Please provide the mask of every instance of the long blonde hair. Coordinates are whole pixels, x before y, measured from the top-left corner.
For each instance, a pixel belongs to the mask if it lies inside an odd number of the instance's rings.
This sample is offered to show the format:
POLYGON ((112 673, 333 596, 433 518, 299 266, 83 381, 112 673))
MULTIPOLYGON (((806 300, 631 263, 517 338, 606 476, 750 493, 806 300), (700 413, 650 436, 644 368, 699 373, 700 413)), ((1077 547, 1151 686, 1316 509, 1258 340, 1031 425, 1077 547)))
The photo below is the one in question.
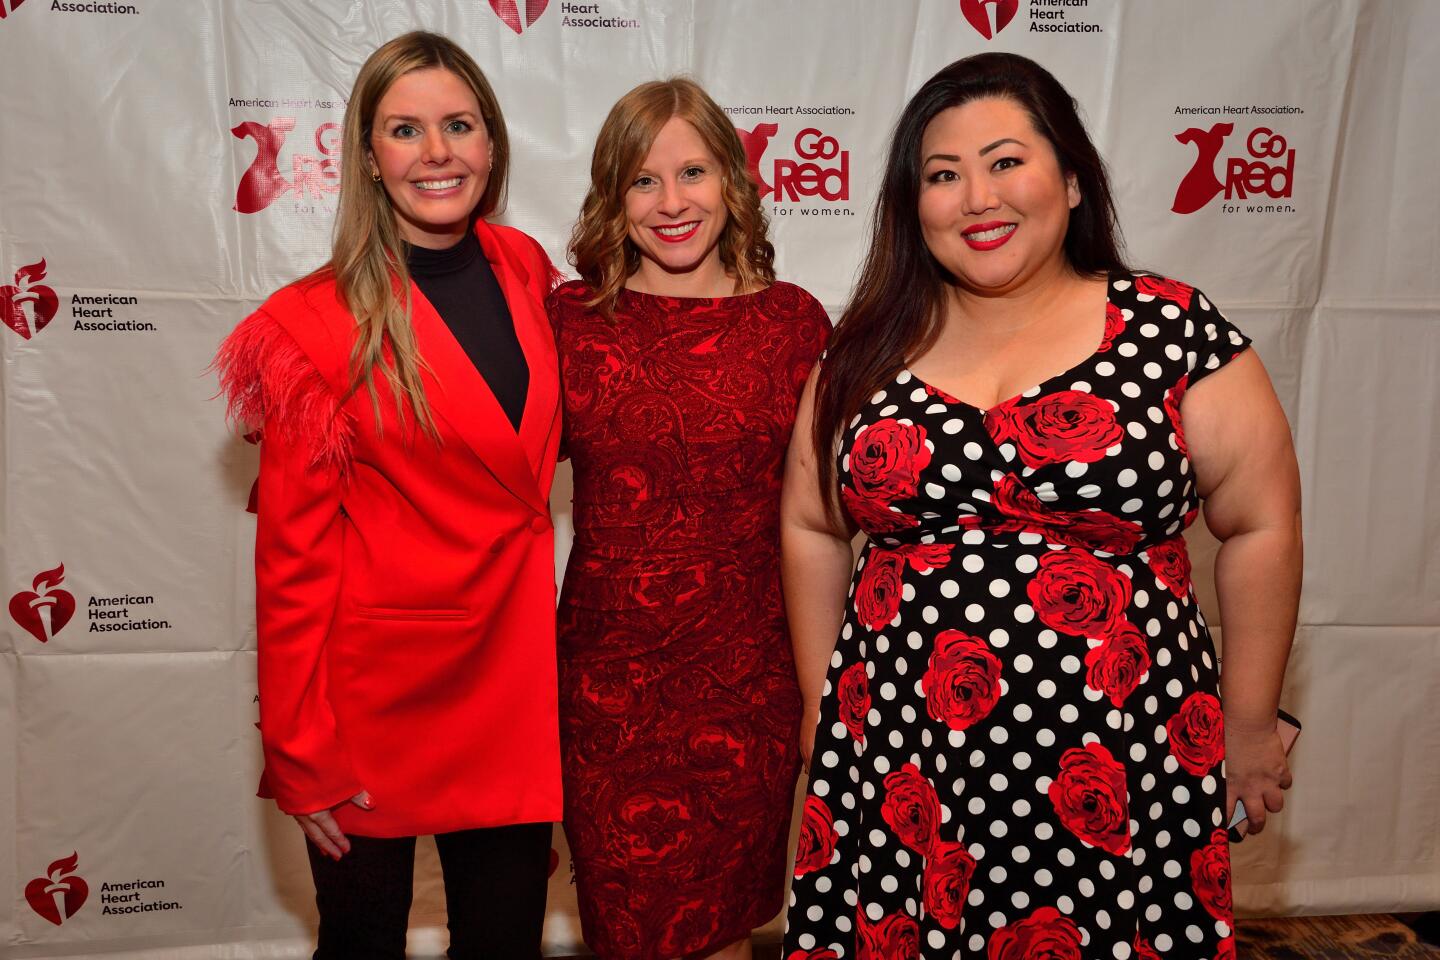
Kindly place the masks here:
POLYGON ((570 242, 571 261, 594 295, 588 304, 609 315, 627 278, 639 268, 640 253, 628 236, 625 195, 663 125, 674 117, 689 121, 721 166, 723 181, 722 195, 728 216, 718 249, 727 272, 735 276, 739 290, 750 291, 775 282, 773 248, 766 236, 768 221, 763 212, 757 188, 748 174, 746 152, 729 118, 695 81, 682 77, 645 83, 629 91, 613 106, 598 134, 591 165, 591 182, 570 242))
POLYGON ((437 433, 420 377, 424 362, 416 345, 411 319, 410 276, 406 261, 409 245, 401 235, 397 218, 383 183, 372 180, 369 164, 373 118, 379 101, 399 78, 417 69, 442 68, 461 78, 474 93, 493 149, 491 170, 482 198, 472 216, 485 217, 500 207, 504 199, 508 174, 509 149, 505 123, 495 94, 476 62, 453 41, 433 33, 417 31, 401 35, 378 48, 359 70, 344 116, 340 188, 331 260, 312 276, 333 278, 340 298, 355 319, 357 333, 351 357, 351 382, 346 399, 364 386, 368 390, 379 428, 380 411, 374 371, 380 370, 395 399, 397 411, 403 424, 407 404, 421 427, 434 437, 437 433))

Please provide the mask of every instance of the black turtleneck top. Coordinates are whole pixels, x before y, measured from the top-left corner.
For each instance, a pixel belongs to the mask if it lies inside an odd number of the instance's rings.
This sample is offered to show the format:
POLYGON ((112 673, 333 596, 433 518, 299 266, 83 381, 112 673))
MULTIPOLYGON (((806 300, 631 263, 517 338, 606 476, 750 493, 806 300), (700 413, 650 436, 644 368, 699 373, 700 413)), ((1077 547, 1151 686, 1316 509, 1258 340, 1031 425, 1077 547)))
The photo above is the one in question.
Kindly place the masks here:
POLYGON ((411 245, 407 261, 412 277, 424 296, 436 310, 489 387, 517 433, 522 419, 528 386, 528 366, 516 335, 513 320, 500 286, 475 234, 469 231, 459 243, 448 249, 430 249, 411 245))

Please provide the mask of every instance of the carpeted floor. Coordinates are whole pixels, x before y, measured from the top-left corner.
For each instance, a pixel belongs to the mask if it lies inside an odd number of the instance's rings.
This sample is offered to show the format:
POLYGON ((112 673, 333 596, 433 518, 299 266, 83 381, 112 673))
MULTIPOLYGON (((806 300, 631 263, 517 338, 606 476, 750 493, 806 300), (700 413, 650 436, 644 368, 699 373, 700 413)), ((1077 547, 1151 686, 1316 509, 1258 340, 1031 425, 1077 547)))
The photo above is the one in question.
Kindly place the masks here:
MULTIPOLYGON (((1294 918, 1241 921, 1238 926, 1237 960, 1410 960, 1440 960, 1440 946, 1425 943, 1407 923, 1391 915, 1294 918)), ((779 945, 756 945, 754 950, 755 960, 780 960, 779 945)))
POLYGON ((1237 926, 1239 940, 1237 954, 1243 960, 1343 960, 1377 958, 1392 960, 1440 960, 1440 947, 1424 942, 1409 925, 1390 915, 1295 918, 1241 921, 1237 926))

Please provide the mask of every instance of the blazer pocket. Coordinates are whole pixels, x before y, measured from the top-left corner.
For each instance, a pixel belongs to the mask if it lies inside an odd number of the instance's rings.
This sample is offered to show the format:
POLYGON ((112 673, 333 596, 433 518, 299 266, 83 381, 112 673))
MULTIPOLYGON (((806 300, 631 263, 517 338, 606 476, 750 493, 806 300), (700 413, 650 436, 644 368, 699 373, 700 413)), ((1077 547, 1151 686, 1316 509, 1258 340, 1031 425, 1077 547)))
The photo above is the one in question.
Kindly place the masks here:
POLYGON ((444 608, 405 608, 381 607, 357 605, 355 609, 356 616, 362 619, 396 621, 445 621, 462 620, 469 616, 469 611, 464 609, 444 608))

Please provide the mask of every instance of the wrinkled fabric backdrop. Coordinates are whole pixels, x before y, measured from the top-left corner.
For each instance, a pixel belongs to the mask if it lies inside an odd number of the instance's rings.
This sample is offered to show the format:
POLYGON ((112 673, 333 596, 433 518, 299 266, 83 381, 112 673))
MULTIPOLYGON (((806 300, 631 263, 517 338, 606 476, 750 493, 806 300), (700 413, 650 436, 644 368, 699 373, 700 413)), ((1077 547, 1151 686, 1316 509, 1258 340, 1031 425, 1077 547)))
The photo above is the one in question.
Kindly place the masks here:
MULTIPOLYGON (((701 80, 744 133, 764 189, 780 276, 809 288, 838 317, 861 255, 886 139, 905 98, 942 64, 981 50, 1015 50, 1045 63, 1077 96, 1110 167, 1134 262, 1200 285, 1257 344, 1293 425, 1305 486, 1306 589, 1284 703, 1305 722, 1286 811, 1263 836, 1236 848, 1237 899, 1243 913, 1314 913, 1436 908, 1440 898, 1440 524, 1435 491, 1440 464, 1440 201, 1436 89, 1440 87, 1440 4, 1423 0, 1001 0, 594 0, 313 0, 0 0, 0 288, 4 472, 0 599, 9 599, 0 651, 0 821, 14 838, 0 855, 0 955, 270 958, 305 954, 313 899, 299 829, 253 793, 259 769, 251 567, 253 516, 244 510, 257 462, 255 449, 227 432, 207 364, 221 336, 275 288, 325 260, 335 206, 341 110, 360 63, 380 42, 417 26, 449 34, 476 56, 501 96, 513 143, 512 192, 503 220, 536 235, 558 265, 585 188, 592 140, 612 101, 639 81, 685 72, 701 80)), ((565 845, 557 830, 546 950, 581 949, 565 845)), ((412 946, 439 952, 444 903, 432 846, 421 847, 412 946)), ((1215 542, 1192 531, 1201 597, 1217 623, 1209 568, 1215 542)), ((568 545, 568 471, 555 490, 559 575, 568 545)))

